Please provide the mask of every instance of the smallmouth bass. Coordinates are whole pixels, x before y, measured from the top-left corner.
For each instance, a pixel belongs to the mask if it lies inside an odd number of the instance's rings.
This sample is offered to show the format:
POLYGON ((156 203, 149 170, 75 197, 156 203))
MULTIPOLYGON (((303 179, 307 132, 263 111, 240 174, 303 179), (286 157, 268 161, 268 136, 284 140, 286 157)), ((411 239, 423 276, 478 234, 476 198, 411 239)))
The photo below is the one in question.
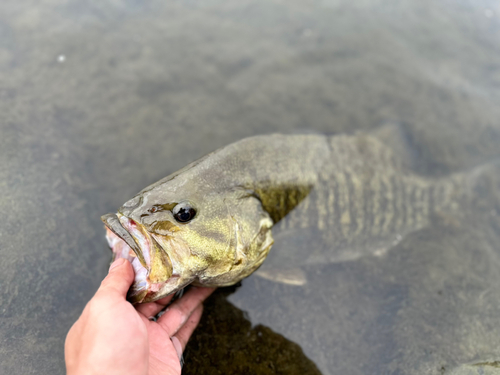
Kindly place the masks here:
MULTIPOLYGON (((480 172, 469 175, 458 173, 442 179, 430 179, 415 174, 404 165, 409 156, 388 146, 385 138, 363 133, 351 135, 326 136, 322 135, 269 135, 247 138, 222 148, 194 162, 144 189, 121 207, 116 214, 108 214, 101 217, 107 228, 107 239, 114 256, 130 260, 135 270, 135 280, 127 296, 132 303, 150 302, 175 292, 190 284, 215 287, 232 285, 253 273, 263 264, 273 244, 272 227, 278 223, 297 246, 290 246, 291 251, 285 256, 301 259, 305 264, 351 260, 363 255, 381 253, 393 246, 408 234, 428 225, 433 215, 458 212, 463 204, 468 204, 480 172), (331 251, 326 255, 319 242, 328 245, 331 251)), ((284 278, 270 268, 260 275, 272 279, 284 278)), ((290 283, 301 283, 300 278, 291 278, 290 283)))

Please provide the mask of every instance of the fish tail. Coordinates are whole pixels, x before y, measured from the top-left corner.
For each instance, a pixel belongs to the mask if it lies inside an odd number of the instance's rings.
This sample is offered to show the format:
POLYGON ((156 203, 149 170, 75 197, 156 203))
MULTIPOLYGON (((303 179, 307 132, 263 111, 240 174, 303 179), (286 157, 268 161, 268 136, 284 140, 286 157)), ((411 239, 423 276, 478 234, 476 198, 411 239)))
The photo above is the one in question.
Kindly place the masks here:
POLYGON ((478 214, 483 217, 497 218, 500 225, 500 159, 477 167, 468 172, 457 173, 441 179, 429 186, 429 213, 432 220, 436 220, 447 225, 459 226, 462 219, 464 219, 470 214, 478 214))
POLYGON ((466 180, 469 199, 473 207, 479 209, 495 216, 500 216, 500 160, 496 160, 480 166, 474 169, 471 173, 467 175, 466 180))

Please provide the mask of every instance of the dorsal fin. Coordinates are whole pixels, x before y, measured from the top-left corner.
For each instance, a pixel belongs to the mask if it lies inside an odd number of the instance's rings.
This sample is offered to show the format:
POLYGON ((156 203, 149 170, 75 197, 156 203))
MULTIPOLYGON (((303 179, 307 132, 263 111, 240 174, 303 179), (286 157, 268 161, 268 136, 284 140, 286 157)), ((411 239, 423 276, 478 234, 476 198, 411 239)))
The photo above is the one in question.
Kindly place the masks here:
POLYGON ((419 152, 410 133, 407 130, 403 124, 396 122, 386 122, 369 132, 369 134, 376 138, 390 148, 404 167, 415 171, 418 168, 419 152))

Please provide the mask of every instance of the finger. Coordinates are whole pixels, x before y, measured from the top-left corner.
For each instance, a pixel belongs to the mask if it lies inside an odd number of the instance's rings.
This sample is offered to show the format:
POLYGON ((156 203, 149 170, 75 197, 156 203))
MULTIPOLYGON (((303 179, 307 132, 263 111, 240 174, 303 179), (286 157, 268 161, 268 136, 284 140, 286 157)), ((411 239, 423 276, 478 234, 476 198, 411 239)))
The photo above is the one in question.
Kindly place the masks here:
MULTIPOLYGON (((199 305, 193 312, 186 323, 181 327, 175 335, 176 336, 171 338, 173 342, 176 337, 179 341, 182 349, 181 353, 183 352, 186 346, 188 341, 199 322, 201 318, 203 310, 203 305, 199 305)), ((176 349, 178 352, 177 348, 176 349)))
POLYGON ((112 263, 109 270, 108 274, 102 282, 100 287, 98 293, 108 292, 112 292, 117 293, 125 298, 128 290, 130 287, 134 279, 134 272, 132 267, 129 261, 123 258, 119 258, 112 263))
POLYGON ((191 288, 182 298, 174 302, 158 320, 158 323, 166 330, 170 337, 174 335, 186 322, 195 309, 216 289, 212 288, 191 288))
POLYGON ((168 296, 161 299, 157 301, 148 303, 140 304, 135 309, 149 319, 157 315, 161 310, 165 308, 172 299, 174 295, 175 294, 172 294, 168 296))

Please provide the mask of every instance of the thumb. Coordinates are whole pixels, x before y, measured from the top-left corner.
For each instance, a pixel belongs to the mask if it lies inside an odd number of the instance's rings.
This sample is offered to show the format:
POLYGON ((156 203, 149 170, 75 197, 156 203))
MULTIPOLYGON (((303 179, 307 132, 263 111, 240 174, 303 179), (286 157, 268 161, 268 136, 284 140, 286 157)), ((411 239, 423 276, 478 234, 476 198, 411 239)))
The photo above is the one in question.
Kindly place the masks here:
POLYGON ((111 265, 108 274, 102 282, 98 292, 103 291, 114 291, 118 293, 125 298, 126 294, 132 283, 134 279, 134 272, 132 267, 129 261, 123 258, 117 258, 111 265))

